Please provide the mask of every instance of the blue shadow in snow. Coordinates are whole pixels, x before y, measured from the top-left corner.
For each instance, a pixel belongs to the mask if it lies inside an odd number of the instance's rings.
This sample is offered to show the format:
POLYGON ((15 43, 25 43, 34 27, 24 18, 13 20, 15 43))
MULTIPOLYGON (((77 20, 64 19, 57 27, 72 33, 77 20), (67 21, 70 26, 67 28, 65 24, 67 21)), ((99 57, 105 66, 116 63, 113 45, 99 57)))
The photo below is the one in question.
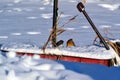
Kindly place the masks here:
POLYGON ((56 61, 59 63, 64 65, 66 69, 74 71, 78 73, 80 73, 88 75, 94 79, 95 80, 120 80, 120 75, 119 77, 120 71, 120 67, 108 67, 103 65, 93 64, 88 64, 84 63, 74 62, 60 61, 56 61))

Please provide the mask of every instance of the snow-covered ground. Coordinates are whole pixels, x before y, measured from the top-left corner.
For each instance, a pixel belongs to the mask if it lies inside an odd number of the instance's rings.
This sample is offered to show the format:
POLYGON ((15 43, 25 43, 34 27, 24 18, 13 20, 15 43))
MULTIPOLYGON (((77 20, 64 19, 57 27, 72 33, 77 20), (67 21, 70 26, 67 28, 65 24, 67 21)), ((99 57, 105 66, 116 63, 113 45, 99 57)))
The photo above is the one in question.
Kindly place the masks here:
MULTIPOLYGON (((12 54, 7 53, 7 55, 0 51, 0 80, 74 80, 119 80, 120 78, 119 73, 120 75, 120 68, 118 67, 108 67, 101 65, 93 64, 77 63, 61 61, 56 61, 41 59, 36 55, 32 57, 24 56, 21 57, 16 55, 13 51, 12 54)), ((38 47, 42 47, 42 46, 46 41, 49 35, 52 24, 52 11, 53 3, 52 5, 53 0, 0 0, 0 44, 8 44, 8 45, 12 43, 23 43, 19 45, 28 44, 36 45, 38 47)), ((73 38, 77 46, 85 46, 93 44, 93 39, 94 41, 95 34, 91 27, 85 18, 82 13, 79 13, 76 7, 77 3, 81 1, 82 0, 59 0, 59 13, 63 12, 60 16, 59 23, 59 27, 63 26, 63 27, 62 28, 66 30, 63 34, 58 37, 58 40, 62 39, 66 42, 68 39, 73 38), (78 15, 75 20, 72 21, 64 26, 65 23, 69 21, 69 19, 77 15, 78 15)), ((120 1, 118 0, 88 0, 86 4, 85 3, 86 8, 85 8, 89 15, 92 19, 96 26, 105 38, 106 37, 107 37, 111 39, 120 39, 119 33, 120 29, 120 1)), ((64 46, 66 46, 65 43, 64 46)))

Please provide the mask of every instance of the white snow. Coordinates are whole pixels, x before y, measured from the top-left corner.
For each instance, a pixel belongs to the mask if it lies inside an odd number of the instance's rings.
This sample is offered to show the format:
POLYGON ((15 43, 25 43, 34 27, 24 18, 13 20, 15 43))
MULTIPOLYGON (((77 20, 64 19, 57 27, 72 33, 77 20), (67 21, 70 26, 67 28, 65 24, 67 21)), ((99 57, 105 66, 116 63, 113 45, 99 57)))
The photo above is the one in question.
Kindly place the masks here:
POLYGON ((120 24, 115 24, 116 26, 120 26, 120 24))
POLYGON ((76 29, 74 28, 65 28, 65 30, 70 30, 71 31, 76 29))
MULTIPOLYGON (((80 79, 92 80, 93 79, 89 76, 84 74, 85 75, 77 73, 76 73, 72 71, 68 70, 65 69, 64 65, 58 63, 53 61, 41 59, 39 58, 40 59, 35 59, 31 57, 26 56, 20 57, 19 56, 13 57, 8 58, 10 55, 8 56, 7 54, 7 58, 5 61, 7 62, 2 63, 0 63, 5 65, 0 66, 0 68, 4 68, 2 69, 0 69, 0 79, 7 80, 46 80, 53 79, 51 80, 55 79, 59 80, 63 79, 68 80, 73 80, 70 78, 76 77, 75 80, 80 79), (14 58, 18 58, 18 61, 13 60, 11 62, 10 59, 16 59, 14 58)), ((11 55, 12 56, 12 53, 11 55)), ((4 56, 3 57, 4 59, 4 56)))
POLYGON ((89 26, 83 26, 81 27, 85 29, 90 28, 89 26))
POLYGON ((107 4, 100 4, 98 5, 112 11, 116 10, 120 8, 120 4, 111 4, 113 5, 107 4))
POLYGON ((14 11, 21 12, 23 10, 20 8, 13 8, 14 11))
POLYGON ((27 19, 37 19, 39 17, 35 17, 34 16, 30 17, 27 17, 27 19))
POLYGON ((0 36, 0 38, 8 38, 8 36, 0 36))
POLYGON ((18 36, 23 34, 21 33, 11 33, 11 35, 15 35, 18 36))
POLYGON ((0 13, 4 12, 2 11, 4 10, 0 10, 0 13))
MULTIPOLYGON (((35 53, 40 53, 41 50, 39 50, 45 42, 46 42, 50 32, 49 30, 51 29, 52 25, 52 16, 53 0, 0 0, 0 44, 3 46, 0 48, 9 49, 15 49, 15 50, 20 49, 20 51, 25 50, 30 49, 34 51, 39 51, 35 53), (25 48, 23 49, 21 50, 21 48, 25 48)), ((16 55, 14 51, 11 50, 11 52, 0 52, 0 80, 120 80, 120 68, 119 66, 107 67, 102 65, 96 64, 77 63, 73 62, 46 60, 48 59, 41 59, 39 55, 37 55, 37 54, 32 57, 26 56, 28 55, 20 56, 16 55)), ((100 47, 96 47, 92 45, 93 40, 96 35, 95 34, 91 29, 91 27, 88 23, 86 19, 84 18, 83 14, 78 12, 76 8, 77 3, 81 1, 82 0, 59 0, 59 7, 58 12, 62 12, 65 13, 61 15, 59 21, 59 25, 63 25, 66 22, 72 17, 70 16, 78 15, 75 20, 75 21, 65 25, 63 28, 66 30, 71 30, 70 34, 69 31, 64 33, 57 38, 59 39, 57 40, 62 39, 66 42, 69 38, 73 38, 75 43, 77 46, 77 48, 65 48, 60 50, 58 49, 53 49, 52 52, 53 54, 57 52, 58 51, 60 56, 64 51, 66 55, 77 56, 81 56, 78 52, 81 52, 82 56, 87 57, 90 56, 94 57, 101 58, 101 56, 105 59, 113 57, 116 57, 117 61, 120 61, 120 58, 115 54, 113 50, 107 51, 104 48, 100 47), (113 55, 108 55, 109 51, 113 55), (67 54, 72 51, 73 53, 71 54, 67 54), (92 56, 91 53, 95 53, 92 56), (77 33, 72 33, 72 32, 76 32, 77 33)), ((120 29, 120 22, 119 24, 120 18, 120 1, 118 0, 88 0, 86 4, 85 3, 86 9, 86 11, 92 19, 96 26, 97 27, 98 27, 100 32, 101 32, 101 28, 111 28, 109 32, 111 32, 115 37, 116 41, 119 41, 120 39, 119 33, 120 29)), ((52 51, 48 49, 48 52, 52 51)), ((63 46, 65 47, 65 42, 63 46)))
POLYGON ((40 32, 27 32, 27 34, 33 35, 40 34, 42 33, 40 32))
POLYGON ((111 26, 109 25, 100 25, 101 28, 111 28, 111 26))
POLYGON ((6 54, 8 58, 15 58, 16 57, 16 53, 14 52, 7 52, 6 54))
POLYGON ((22 1, 20 0, 14 0, 14 3, 18 3, 22 1))
MULTIPOLYGON (((48 54, 60 55, 73 56, 86 58, 101 59, 110 59, 115 58, 115 56, 112 47, 110 50, 106 50, 104 47, 94 46, 82 46, 80 47, 75 47, 65 48, 61 49, 63 48, 59 49, 55 48, 56 49, 51 49, 49 48, 45 50, 45 53, 48 54)), ((12 45, 8 47, 5 46, 0 48, 3 50, 15 52, 22 52, 29 53, 40 54, 44 54, 43 50, 37 48, 33 48, 32 46, 32 48, 28 47, 25 46, 29 46, 24 44, 24 46, 20 47, 20 48, 15 45, 12 46, 12 45)))
POLYGON ((41 17, 45 19, 48 19, 52 18, 52 13, 48 13, 46 14, 41 14, 41 17))
POLYGON ((45 7, 41 7, 38 9, 43 10, 45 9, 45 7))

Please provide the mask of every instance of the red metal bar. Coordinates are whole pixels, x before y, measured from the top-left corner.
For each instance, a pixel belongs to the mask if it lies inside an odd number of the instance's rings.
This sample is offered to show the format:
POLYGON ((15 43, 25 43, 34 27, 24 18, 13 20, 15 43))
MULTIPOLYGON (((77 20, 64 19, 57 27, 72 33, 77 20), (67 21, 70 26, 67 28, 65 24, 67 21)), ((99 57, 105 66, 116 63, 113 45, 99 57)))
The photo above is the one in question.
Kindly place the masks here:
MULTIPOLYGON (((80 57, 68 56, 61 55, 47 54, 39 54, 40 58, 42 58, 54 60, 60 60, 72 62, 79 62, 84 63, 95 64, 99 64, 107 66, 109 66, 110 60, 110 59, 105 60, 99 59, 85 58, 80 57)), ((25 53, 17 52, 18 55, 23 56, 26 54, 28 56, 32 56, 35 54, 31 53, 25 53)))

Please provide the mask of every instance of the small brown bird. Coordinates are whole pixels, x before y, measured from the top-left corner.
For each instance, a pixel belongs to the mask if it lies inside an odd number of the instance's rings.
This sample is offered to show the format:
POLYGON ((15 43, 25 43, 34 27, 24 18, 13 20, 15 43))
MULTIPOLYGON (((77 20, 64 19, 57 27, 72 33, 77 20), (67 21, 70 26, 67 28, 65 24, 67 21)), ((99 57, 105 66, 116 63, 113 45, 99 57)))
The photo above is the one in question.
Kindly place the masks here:
POLYGON ((67 42, 66 47, 69 47, 76 46, 73 40, 74 39, 69 39, 67 42))

